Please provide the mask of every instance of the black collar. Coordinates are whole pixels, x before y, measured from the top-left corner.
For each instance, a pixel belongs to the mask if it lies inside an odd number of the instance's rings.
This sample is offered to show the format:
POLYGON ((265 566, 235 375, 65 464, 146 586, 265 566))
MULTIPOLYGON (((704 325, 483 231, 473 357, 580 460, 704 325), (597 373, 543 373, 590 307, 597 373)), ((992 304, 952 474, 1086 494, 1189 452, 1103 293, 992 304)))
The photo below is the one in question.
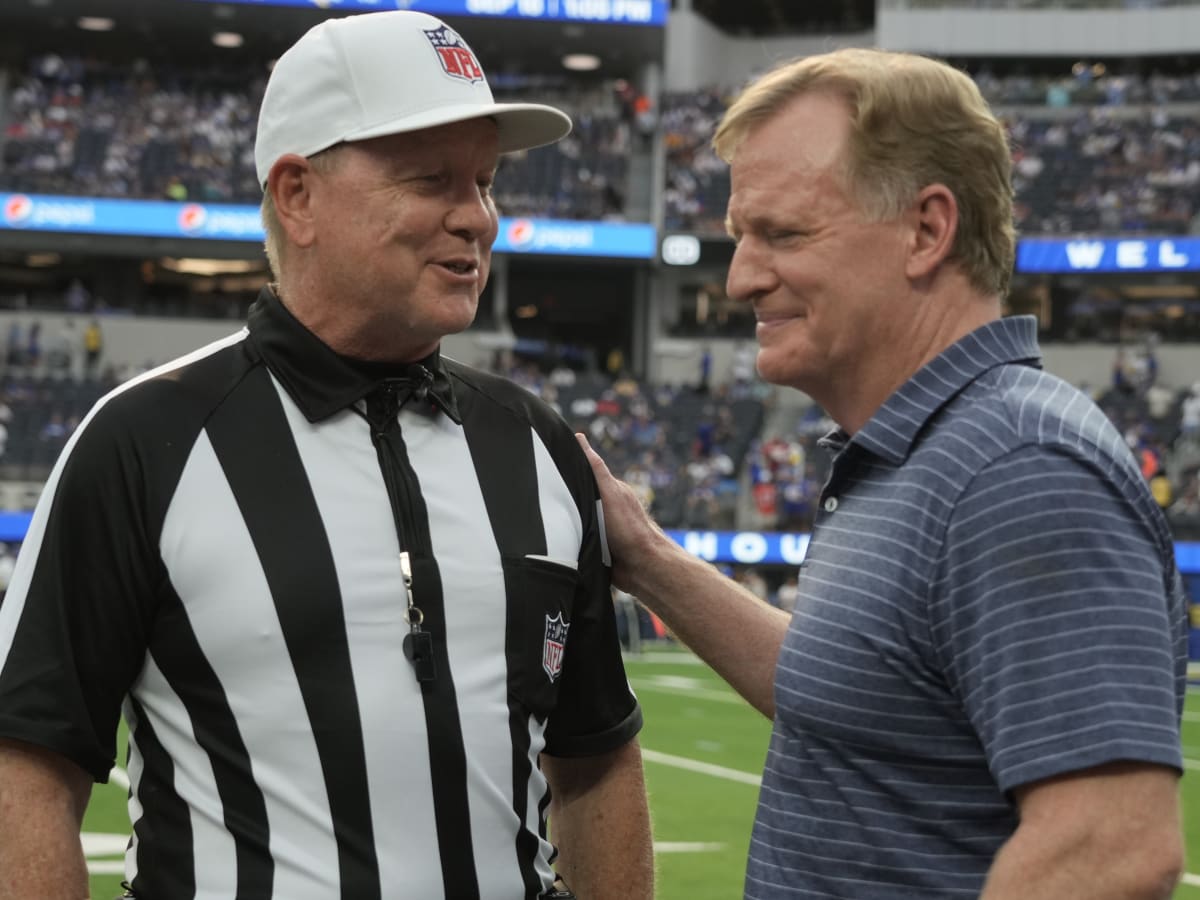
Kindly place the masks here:
POLYGON ((365 362, 338 355, 295 318, 270 287, 264 287, 248 312, 249 337, 271 371, 310 422, 318 422, 352 406, 366 395, 387 382, 405 382, 415 389, 424 386, 424 391, 413 391, 457 423, 461 421, 452 386, 445 372, 438 350, 416 363, 389 364, 365 362))

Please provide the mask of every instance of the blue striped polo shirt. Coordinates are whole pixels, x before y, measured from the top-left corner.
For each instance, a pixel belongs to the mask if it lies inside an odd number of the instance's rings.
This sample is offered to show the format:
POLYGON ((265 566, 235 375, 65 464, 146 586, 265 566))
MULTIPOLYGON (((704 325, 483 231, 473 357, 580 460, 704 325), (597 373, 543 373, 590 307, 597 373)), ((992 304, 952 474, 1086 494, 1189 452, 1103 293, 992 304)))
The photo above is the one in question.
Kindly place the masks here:
POLYGON ((1040 368, 1035 319, 1019 316, 989 323, 953 345, 898 389, 854 437, 838 431, 825 440, 836 458, 801 575, 795 613, 779 657, 775 684, 776 716, 751 843, 746 898, 964 898, 978 896, 993 858, 1019 821, 1009 791, 1022 784, 1116 760, 1136 760, 1182 769, 1179 727, 1186 677, 1185 601, 1167 526, 1120 434, 1085 395, 1040 368))

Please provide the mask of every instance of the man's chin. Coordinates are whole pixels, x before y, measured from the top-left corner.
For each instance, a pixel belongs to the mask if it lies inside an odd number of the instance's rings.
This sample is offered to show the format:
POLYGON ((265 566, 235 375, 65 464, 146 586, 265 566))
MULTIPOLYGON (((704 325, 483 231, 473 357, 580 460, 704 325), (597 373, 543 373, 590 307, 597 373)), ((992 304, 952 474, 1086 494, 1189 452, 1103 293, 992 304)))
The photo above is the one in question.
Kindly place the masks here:
POLYGON ((805 390, 802 385, 808 381, 802 368, 796 364, 795 359, 780 359, 769 351, 760 351, 757 362, 757 373, 760 379, 768 383, 783 387, 791 387, 800 390, 805 390))

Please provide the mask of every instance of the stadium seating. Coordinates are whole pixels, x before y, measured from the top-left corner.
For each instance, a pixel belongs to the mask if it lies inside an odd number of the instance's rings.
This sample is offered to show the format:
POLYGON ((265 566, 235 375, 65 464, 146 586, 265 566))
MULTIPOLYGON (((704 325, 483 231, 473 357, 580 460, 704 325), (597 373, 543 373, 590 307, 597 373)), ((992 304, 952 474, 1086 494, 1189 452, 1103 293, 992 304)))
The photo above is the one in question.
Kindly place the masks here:
MULTIPOLYGON (((1193 110, 1169 112, 1200 101, 1200 73, 1186 77, 1125 75, 1062 78, 992 75, 986 71, 976 77, 982 91, 1009 126, 1015 153, 1016 225, 1023 236, 1078 234, 1187 234, 1200 227, 1200 131, 1193 110)), ((662 125, 666 150, 665 223, 669 230, 721 234, 729 189, 728 172, 708 144, 725 107, 727 91, 714 89, 666 95, 663 102, 662 125)))
MULTIPOLYGON (((0 191, 257 203, 260 193, 253 170, 254 113, 264 88, 266 65, 200 66, 128 63, 45 54, 30 59, 23 74, 9 79, 0 152, 0 191)), ((977 84, 1009 124, 1015 152, 1018 226, 1024 234, 1187 233, 1200 221, 1200 128, 1187 104, 1200 104, 1200 75, 1114 74, 1090 66, 1064 77, 993 73, 985 67, 976 73, 977 84)), ((631 378, 584 375, 559 385, 528 364, 506 372, 556 405, 573 425, 587 432, 618 473, 637 485, 664 526, 732 527, 749 518, 766 527, 807 529, 825 472, 825 456, 814 443, 827 424, 816 411, 769 431, 763 398, 737 384, 715 385, 711 392, 640 384, 631 378), (754 503, 738 502, 741 485, 750 486, 754 503)), ((644 110, 626 85, 601 83, 586 88, 565 81, 499 82, 498 100, 534 98, 565 107, 576 121, 573 135, 559 144, 506 158, 498 183, 498 203, 507 215, 599 220, 623 218, 630 154, 643 151, 644 110)), ((728 102, 728 92, 716 89, 664 96, 658 119, 667 161, 662 210, 667 230, 721 233, 729 187, 728 169, 712 152, 708 141, 728 102)), ((0 465, 13 478, 44 473, 89 405, 122 375, 80 380, 37 364, 9 365, 0 384, 7 439, 0 465)), ((1183 528, 1200 533, 1200 427, 1187 428, 1184 415, 1192 388, 1176 390, 1166 412, 1150 410, 1146 391, 1113 388, 1100 401, 1139 451, 1156 453, 1169 480, 1172 512, 1183 528)), ((213 316, 213 302, 192 297, 157 305, 156 313, 213 316)), ((25 309, 62 308, 62 295, 20 297, 25 309)), ((244 315, 244 302, 228 304, 230 315, 244 315)), ((113 306, 141 311, 117 298, 113 306)))
MULTIPOLYGON (((261 196, 252 165, 255 113, 265 82, 266 63, 192 67, 110 62, 46 54, 33 58, 8 92, 0 162, 0 189, 55 194, 257 203, 261 196)), ((982 91, 1009 122, 1017 155, 1017 224, 1023 233, 1187 233, 1200 209, 1200 131, 1193 114, 1164 111, 1200 101, 1200 76, 1112 74, 1060 77, 992 74, 985 68, 976 75, 982 91)), ((624 218, 629 154, 637 148, 636 112, 616 85, 585 88, 565 83, 538 83, 526 88, 498 87, 499 99, 518 100, 528 96, 558 104, 573 114, 575 133, 563 143, 507 158, 498 185, 498 204, 507 215, 599 220, 624 218)), ((664 95, 659 119, 666 155, 663 216, 668 230, 721 233, 729 187, 727 170, 707 145, 728 100, 724 90, 664 95)))
MULTIPOLYGON (((256 113, 265 84, 266 64, 191 67, 109 62, 47 54, 33 58, 8 93, 0 161, 0 189, 35 193, 258 204, 262 197, 252 161, 256 113)), ((496 88, 497 99, 517 102, 529 95, 567 110, 576 122, 572 136, 557 145, 506 158, 496 202, 507 215, 599 220, 623 217, 631 127, 630 113, 614 85, 586 88, 554 83, 531 89, 496 88)))
MULTIPOLYGON (((497 370, 553 404, 575 430, 584 432, 615 472, 635 486, 662 526, 699 529, 752 527, 788 531, 810 531, 819 493, 828 474, 829 458, 816 441, 834 426, 818 407, 810 407, 770 427, 764 385, 725 383, 703 392, 694 387, 644 385, 626 374, 615 378, 596 372, 571 373, 569 382, 530 363, 507 360, 497 370)), ((1176 389, 1119 378, 1096 399, 1138 455, 1148 481, 1164 475, 1162 500, 1180 539, 1200 539, 1200 384, 1176 389)), ((95 401, 129 374, 108 369, 92 379, 52 372, 47 364, 6 366, 0 375, 0 423, 7 435, 0 454, 0 477, 13 480, 44 479, 68 437, 95 401)))

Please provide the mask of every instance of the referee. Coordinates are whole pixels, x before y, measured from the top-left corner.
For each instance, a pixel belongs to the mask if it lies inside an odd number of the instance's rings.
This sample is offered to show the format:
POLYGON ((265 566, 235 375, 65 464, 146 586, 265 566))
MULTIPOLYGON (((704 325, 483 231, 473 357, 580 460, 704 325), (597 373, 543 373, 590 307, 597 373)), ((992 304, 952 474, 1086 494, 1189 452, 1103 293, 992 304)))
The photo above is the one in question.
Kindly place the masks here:
POLYGON ((499 224, 490 188, 500 154, 553 142, 570 131, 565 114, 536 104, 495 104, 476 57, 460 36, 433 16, 396 10, 327 21, 305 34, 276 64, 263 101, 255 149, 275 284, 263 291, 240 332, 127 383, 103 399, 74 434, 45 487, 0 615, 0 874, 12 897, 86 897, 88 880, 77 834, 93 781, 107 780, 122 712, 129 723, 132 837, 125 863, 130 896, 149 899, 330 900, 563 897, 563 882, 581 898, 652 896, 651 843, 637 735, 642 714, 622 671, 591 470, 567 426, 530 393, 439 355, 440 339, 472 323, 499 224))

